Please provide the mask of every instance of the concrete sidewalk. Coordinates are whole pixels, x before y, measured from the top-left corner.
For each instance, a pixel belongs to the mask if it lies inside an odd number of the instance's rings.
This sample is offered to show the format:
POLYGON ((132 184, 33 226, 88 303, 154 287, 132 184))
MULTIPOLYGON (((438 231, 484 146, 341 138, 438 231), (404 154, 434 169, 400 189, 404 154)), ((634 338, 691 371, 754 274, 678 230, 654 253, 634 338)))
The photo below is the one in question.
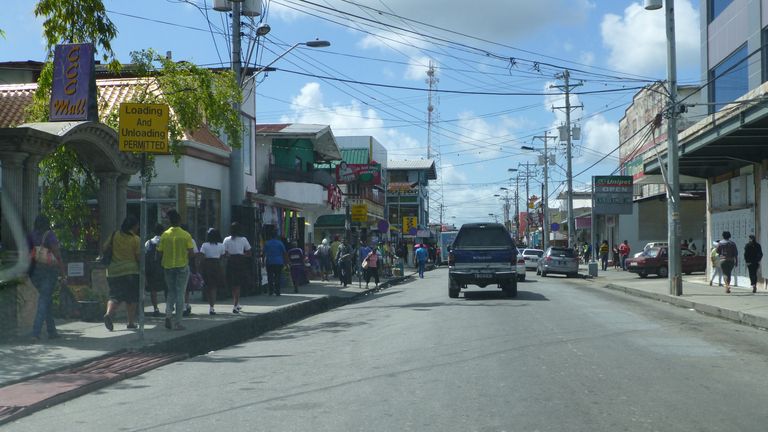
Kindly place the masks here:
MULTIPOLYGON (((294 293, 292 288, 278 296, 259 295, 241 298, 242 312, 234 315, 228 300, 217 303, 217 315, 208 315, 208 304, 203 302, 200 293, 192 296, 192 314, 182 321, 187 330, 171 331, 164 328, 164 318, 146 315, 143 337, 135 330, 127 329, 124 319, 115 319, 114 331, 108 332, 103 324, 69 320, 57 320, 59 339, 36 341, 27 336, 20 336, 0 344, 0 426, 48 407, 74 398, 121 380, 187 357, 205 353, 237 344, 282 326, 351 302, 374 291, 409 280, 413 273, 407 272, 404 277, 384 279, 377 289, 372 282, 367 290, 364 282, 355 281, 344 289, 337 281, 312 281, 294 293)), ((20 334, 28 333, 30 329, 19 329, 20 334)), ((151 313, 151 306, 144 310, 151 313)))
MULTIPOLYGON (((606 271, 599 271, 596 278, 584 278, 583 283, 590 286, 620 291, 629 294, 661 301, 677 306, 695 310, 701 313, 768 330, 768 292, 763 284, 758 284, 758 292, 753 294, 747 278, 742 277, 738 278, 738 286, 732 287, 730 294, 726 294, 724 288, 716 284, 709 286, 709 281, 704 274, 683 275, 683 294, 679 296, 669 295, 669 279, 650 276, 644 280, 636 274, 610 268, 606 271)), ((587 265, 582 265, 580 271, 582 275, 588 274, 587 265)))

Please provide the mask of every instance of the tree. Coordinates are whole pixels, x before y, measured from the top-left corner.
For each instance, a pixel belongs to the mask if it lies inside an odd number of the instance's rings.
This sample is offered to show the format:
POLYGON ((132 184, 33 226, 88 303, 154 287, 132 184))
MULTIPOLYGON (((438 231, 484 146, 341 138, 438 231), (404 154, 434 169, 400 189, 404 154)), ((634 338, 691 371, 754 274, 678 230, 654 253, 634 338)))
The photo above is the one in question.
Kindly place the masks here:
MULTIPOLYGON (((187 63, 175 63, 151 50, 132 52, 133 72, 146 78, 146 86, 130 102, 152 102, 169 103, 175 115, 170 122, 171 150, 178 160, 183 130, 195 130, 205 125, 228 136, 231 143, 239 143, 242 129, 239 114, 233 107, 233 103, 240 101, 241 93, 232 73, 228 71, 216 72, 187 63)), ((111 47, 111 41, 117 34, 117 29, 107 15, 102 0, 40 0, 34 10, 36 15, 45 17, 43 24, 48 60, 41 73, 33 102, 27 112, 27 122, 47 121, 49 114, 49 103, 53 77, 52 57, 55 46, 61 42, 78 43, 92 43, 113 72, 117 73, 122 69, 111 47)), ((42 208, 56 226, 74 228, 65 232, 57 232, 66 248, 83 249, 88 237, 97 238, 97 227, 90 226, 91 211, 86 201, 96 195, 98 182, 94 174, 80 162, 72 150, 63 145, 40 163, 43 187, 42 208)), ((118 125, 117 112, 106 113, 106 124, 116 129, 118 125)), ((151 170, 141 175, 152 176, 151 170)))

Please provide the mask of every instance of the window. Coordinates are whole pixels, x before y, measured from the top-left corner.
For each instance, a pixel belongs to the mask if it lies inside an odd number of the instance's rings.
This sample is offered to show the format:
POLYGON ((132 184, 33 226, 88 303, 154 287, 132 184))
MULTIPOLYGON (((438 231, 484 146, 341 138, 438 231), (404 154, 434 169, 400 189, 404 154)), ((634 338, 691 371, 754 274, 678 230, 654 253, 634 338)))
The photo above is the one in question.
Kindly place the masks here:
POLYGON ((708 9, 708 22, 711 22, 715 19, 731 4, 733 0, 709 0, 708 9))
POLYGON ((199 245, 205 237, 208 228, 212 227, 221 230, 220 221, 220 211, 221 197, 220 191, 191 185, 185 185, 184 202, 183 204, 186 211, 185 220, 188 226, 190 232, 199 245))
POLYGON ((710 102, 714 103, 712 112, 717 111, 727 104, 746 94, 748 90, 748 65, 747 46, 745 44, 734 52, 720 63, 710 70, 709 76, 710 86, 710 102))

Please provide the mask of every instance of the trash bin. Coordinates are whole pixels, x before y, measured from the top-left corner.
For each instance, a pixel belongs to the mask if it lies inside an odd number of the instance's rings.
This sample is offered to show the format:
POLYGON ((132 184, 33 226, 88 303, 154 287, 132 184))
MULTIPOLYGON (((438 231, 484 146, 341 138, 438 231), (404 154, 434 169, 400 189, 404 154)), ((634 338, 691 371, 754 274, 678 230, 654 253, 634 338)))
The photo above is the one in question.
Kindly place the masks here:
POLYGON ((597 277, 598 275, 598 262, 594 261, 588 263, 588 272, 589 276, 593 277, 597 277))

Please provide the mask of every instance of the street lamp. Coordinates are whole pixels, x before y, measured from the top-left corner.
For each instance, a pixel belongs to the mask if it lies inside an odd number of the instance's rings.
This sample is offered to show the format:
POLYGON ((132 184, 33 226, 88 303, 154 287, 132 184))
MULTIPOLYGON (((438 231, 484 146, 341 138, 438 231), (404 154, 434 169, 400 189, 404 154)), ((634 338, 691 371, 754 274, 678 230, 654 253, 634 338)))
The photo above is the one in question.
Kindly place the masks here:
MULTIPOLYGON (((674 0, 665 0, 665 13, 667 48, 667 70, 669 90, 669 108, 667 123, 668 146, 667 153, 667 191, 668 243, 669 267, 668 271, 669 289, 669 294, 678 296, 682 295, 681 254, 680 246, 680 221, 679 206, 680 202, 679 185, 679 156, 677 126, 677 93, 675 32, 674 9, 674 0)), ((662 6, 662 0, 645 0, 645 10, 659 10, 662 6)))

